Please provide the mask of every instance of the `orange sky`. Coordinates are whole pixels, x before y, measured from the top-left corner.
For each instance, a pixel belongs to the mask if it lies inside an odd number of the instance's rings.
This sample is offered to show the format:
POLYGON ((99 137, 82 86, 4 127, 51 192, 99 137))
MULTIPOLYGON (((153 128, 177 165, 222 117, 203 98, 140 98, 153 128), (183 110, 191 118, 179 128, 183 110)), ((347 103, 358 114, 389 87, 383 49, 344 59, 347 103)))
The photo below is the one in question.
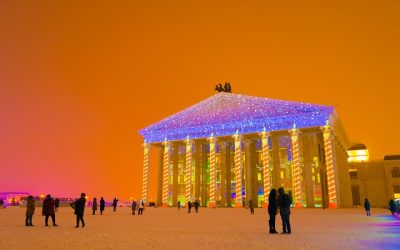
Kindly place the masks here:
MULTIPOLYGON (((2 0, 0 5, 0 191, 24 191, 77 197, 82 190, 93 196, 104 195, 107 200, 118 194, 121 198, 139 197, 141 184, 142 140, 136 131, 146 126, 214 94, 213 87, 217 82, 231 81, 235 93, 330 105, 335 105, 351 140, 366 143, 373 158, 381 158, 386 154, 400 153, 399 115, 400 43, 400 1, 336 1, 332 4, 325 1, 220 1, 176 1, 112 1, 57 1, 22 1, 2 0)), ((150 186, 150 197, 155 198, 155 182, 150 186)), ((154 164, 151 177, 155 179, 156 166, 154 164)))

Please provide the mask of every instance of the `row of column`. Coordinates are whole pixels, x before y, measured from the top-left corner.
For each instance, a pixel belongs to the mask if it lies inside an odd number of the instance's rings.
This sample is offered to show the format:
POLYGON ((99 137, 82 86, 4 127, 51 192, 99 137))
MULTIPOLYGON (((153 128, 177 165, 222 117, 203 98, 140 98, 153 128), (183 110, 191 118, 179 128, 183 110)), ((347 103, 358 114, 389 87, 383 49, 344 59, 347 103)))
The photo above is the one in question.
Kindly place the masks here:
MULTIPOLYGON (((271 178, 274 178, 274 184, 280 187, 279 150, 272 150, 273 166, 279 166, 274 168, 270 177, 271 161, 268 146, 268 141, 271 133, 264 131, 260 133, 262 148, 262 161, 263 169, 262 176, 263 180, 264 202, 265 208, 268 204, 268 195, 271 189, 271 178)), ((324 150, 327 173, 327 181, 329 201, 329 207, 336 207, 337 205, 334 158, 332 140, 332 131, 328 123, 320 129, 323 131, 324 143, 324 150)), ((291 136, 293 161, 293 201, 296 207, 302 207, 302 194, 299 143, 299 130, 294 126, 289 132, 291 136)), ((159 176, 163 176, 158 181, 158 197, 162 197, 161 202, 164 207, 168 206, 168 201, 170 153, 171 142, 165 140, 163 143, 164 150, 159 159, 159 176)), ((241 148, 242 136, 237 133, 233 136, 234 142, 234 167, 236 187, 235 207, 242 207, 243 198, 242 195, 242 168, 242 153, 241 148)), ((210 167, 209 200, 209 207, 216 207, 216 146, 217 138, 211 135, 208 139, 210 149, 209 156, 210 167)), ((186 146, 185 155, 185 167, 184 171, 185 181, 185 198, 186 202, 192 200, 192 155, 193 141, 188 137, 185 141, 186 146)), ((249 179, 254 175, 250 166, 253 164, 250 156, 252 151, 255 151, 255 145, 248 142, 246 145, 246 177, 246 190, 247 200, 251 199, 253 194, 257 194, 257 190, 251 190, 255 188, 253 184, 256 180, 249 179)), ((147 201, 148 189, 149 147, 149 143, 144 143, 144 150, 143 176, 142 193, 142 199, 147 201)), ((231 172, 226 170, 226 168, 221 168, 221 175, 226 177, 227 182, 221 181, 221 193, 226 194, 227 188, 231 188, 231 172)), ((226 166, 230 165, 228 161, 230 153, 225 141, 221 145, 220 155, 223 155, 221 165, 226 166)), ((312 189, 306 189, 306 194, 307 204, 313 203, 312 198, 312 189)), ((195 182, 199 183, 200 174, 204 175, 207 173, 200 173, 200 168, 195 167, 195 182)), ((231 196, 222 195, 221 200, 224 203, 231 204, 231 196)), ((272 145, 279 145, 279 137, 272 137, 272 145)), ((174 167, 173 176, 174 181, 176 181, 178 173, 174 167)), ((199 195, 200 189, 200 185, 195 185, 195 193, 199 195)), ((200 159, 201 150, 196 150, 197 159, 200 159)), ((173 196, 177 196, 177 184, 173 191, 173 196)), ((174 166, 177 165, 177 157, 171 157, 174 162, 174 166)), ((311 150, 304 148, 303 152, 307 153, 311 150)), ((312 157, 304 156, 304 159, 310 159, 312 162, 312 157)), ((312 179, 306 174, 306 181, 312 179)), ((201 164, 198 160, 195 164, 201 164)), ((303 164, 313 164, 307 162, 303 164)))

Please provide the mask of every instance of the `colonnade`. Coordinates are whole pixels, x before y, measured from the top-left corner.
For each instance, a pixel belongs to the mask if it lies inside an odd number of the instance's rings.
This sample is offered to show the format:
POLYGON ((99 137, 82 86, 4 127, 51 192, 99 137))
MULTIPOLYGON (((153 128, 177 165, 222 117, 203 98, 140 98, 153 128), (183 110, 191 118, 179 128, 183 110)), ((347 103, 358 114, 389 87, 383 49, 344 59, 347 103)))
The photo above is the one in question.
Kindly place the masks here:
POLYGON ((337 194, 337 161, 334 149, 336 144, 340 143, 335 141, 331 127, 327 124, 326 126, 303 129, 293 128, 287 131, 265 131, 255 134, 241 134, 237 133, 231 136, 218 137, 211 134, 209 138, 193 139, 188 137, 184 140, 178 141, 168 141, 153 143, 144 143, 142 199, 148 201, 148 180, 150 145, 157 146, 159 150, 158 165, 157 206, 175 206, 179 199, 178 195, 183 193, 184 202, 199 200, 201 205, 211 207, 242 207, 251 199, 256 206, 268 206, 268 195, 271 189, 283 186, 292 191, 293 204, 297 207, 315 207, 314 194, 318 193, 324 204, 324 199, 328 199, 329 207, 337 207, 338 203, 337 194), (290 139, 290 145, 286 148, 281 148, 280 141, 283 136, 290 139), (179 170, 178 166, 184 167, 183 172, 179 170), (287 158, 282 156, 287 152, 289 152, 287 158), (284 176, 288 176, 289 182, 285 180, 284 176), (262 201, 258 199, 263 196, 262 201), (178 188, 178 183, 182 183, 178 188), (262 183, 260 187, 257 183, 262 183))

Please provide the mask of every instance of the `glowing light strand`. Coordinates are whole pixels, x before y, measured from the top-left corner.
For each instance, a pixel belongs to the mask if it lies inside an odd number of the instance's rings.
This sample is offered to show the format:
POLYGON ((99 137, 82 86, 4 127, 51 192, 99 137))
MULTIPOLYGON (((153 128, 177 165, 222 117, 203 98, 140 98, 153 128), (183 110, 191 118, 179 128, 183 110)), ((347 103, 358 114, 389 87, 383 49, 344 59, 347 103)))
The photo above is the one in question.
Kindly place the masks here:
POLYGON ((150 145, 145 141, 144 145, 143 143, 144 149, 144 153, 143 168, 142 187, 142 200, 147 201, 148 189, 148 176, 149 158, 149 153, 150 145))
POLYGON ((163 178, 162 197, 163 207, 167 207, 168 205, 168 197, 169 177, 169 161, 170 163, 169 154, 169 143, 166 139, 165 141, 164 144, 164 148, 163 167, 163 178))
POLYGON ((298 128, 323 126, 333 111, 333 107, 303 103, 293 102, 226 93, 219 93, 203 101, 147 127, 138 132, 149 142, 162 142, 166 136, 171 140, 183 140, 189 135, 191 139, 206 138, 213 132, 215 137, 232 135, 237 131, 241 134, 257 133, 265 127, 269 131, 290 129, 295 122, 298 128))
POLYGON ((210 153, 209 158, 210 156, 210 190, 210 194, 209 207, 215 207, 216 203, 215 198, 216 184, 215 186, 216 170, 216 151, 215 153, 216 147, 216 140, 212 133, 212 135, 209 137, 210 147, 210 153))
POLYGON ((192 142, 188 137, 186 140, 186 156, 185 175, 185 198, 186 202, 190 201, 191 199, 191 188, 192 182, 191 184, 192 166, 192 142))
POLYGON ((263 178, 264 186, 263 184, 264 192, 264 207, 268 207, 268 198, 271 187, 270 170, 270 157, 268 147, 268 139, 270 135, 265 129, 264 130, 261 134, 262 148, 262 152, 263 172, 263 178))
POLYGON ((241 142, 241 136, 237 133, 233 136, 234 138, 235 151, 234 154, 235 174, 236 195, 235 202, 235 207, 242 207, 242 163, 241 142))
POLYGON ((293 165, 293 179, 294 187, 295 207, 299 207, 298 208, 302 207, 302 193, 301 186, 300 165, 300 160, 299 147, 298 136, 299 130, 297 129, 295 124, 292 129, 289 131, 291 134, 292 145, 293 165))
POLYGON ((336 188, 335 181, 335 174, 333 162, 333 157, 332 140, 331 135, 332 137, 331 129, 329 125, 329 122, 327 120, 325 127, 324 125, 323 131, 325 154, 325 158, 327 171, 327 175, 329 202, 329 207, 332 208, 336 208, 337 206, 336 188))

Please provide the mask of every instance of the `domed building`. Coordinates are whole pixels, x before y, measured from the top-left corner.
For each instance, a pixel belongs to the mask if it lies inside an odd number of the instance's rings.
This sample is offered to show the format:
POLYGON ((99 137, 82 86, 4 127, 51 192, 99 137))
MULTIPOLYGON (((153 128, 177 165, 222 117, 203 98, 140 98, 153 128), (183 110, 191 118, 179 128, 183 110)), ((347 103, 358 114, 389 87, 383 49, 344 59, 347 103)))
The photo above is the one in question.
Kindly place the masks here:
POLYGON ((369 152, 367 148, 364 144, 358 143, 354 144, 348 149, 348 154, 349 156, 348 161, 351 162, 367 162, 369 159, 369 152))

